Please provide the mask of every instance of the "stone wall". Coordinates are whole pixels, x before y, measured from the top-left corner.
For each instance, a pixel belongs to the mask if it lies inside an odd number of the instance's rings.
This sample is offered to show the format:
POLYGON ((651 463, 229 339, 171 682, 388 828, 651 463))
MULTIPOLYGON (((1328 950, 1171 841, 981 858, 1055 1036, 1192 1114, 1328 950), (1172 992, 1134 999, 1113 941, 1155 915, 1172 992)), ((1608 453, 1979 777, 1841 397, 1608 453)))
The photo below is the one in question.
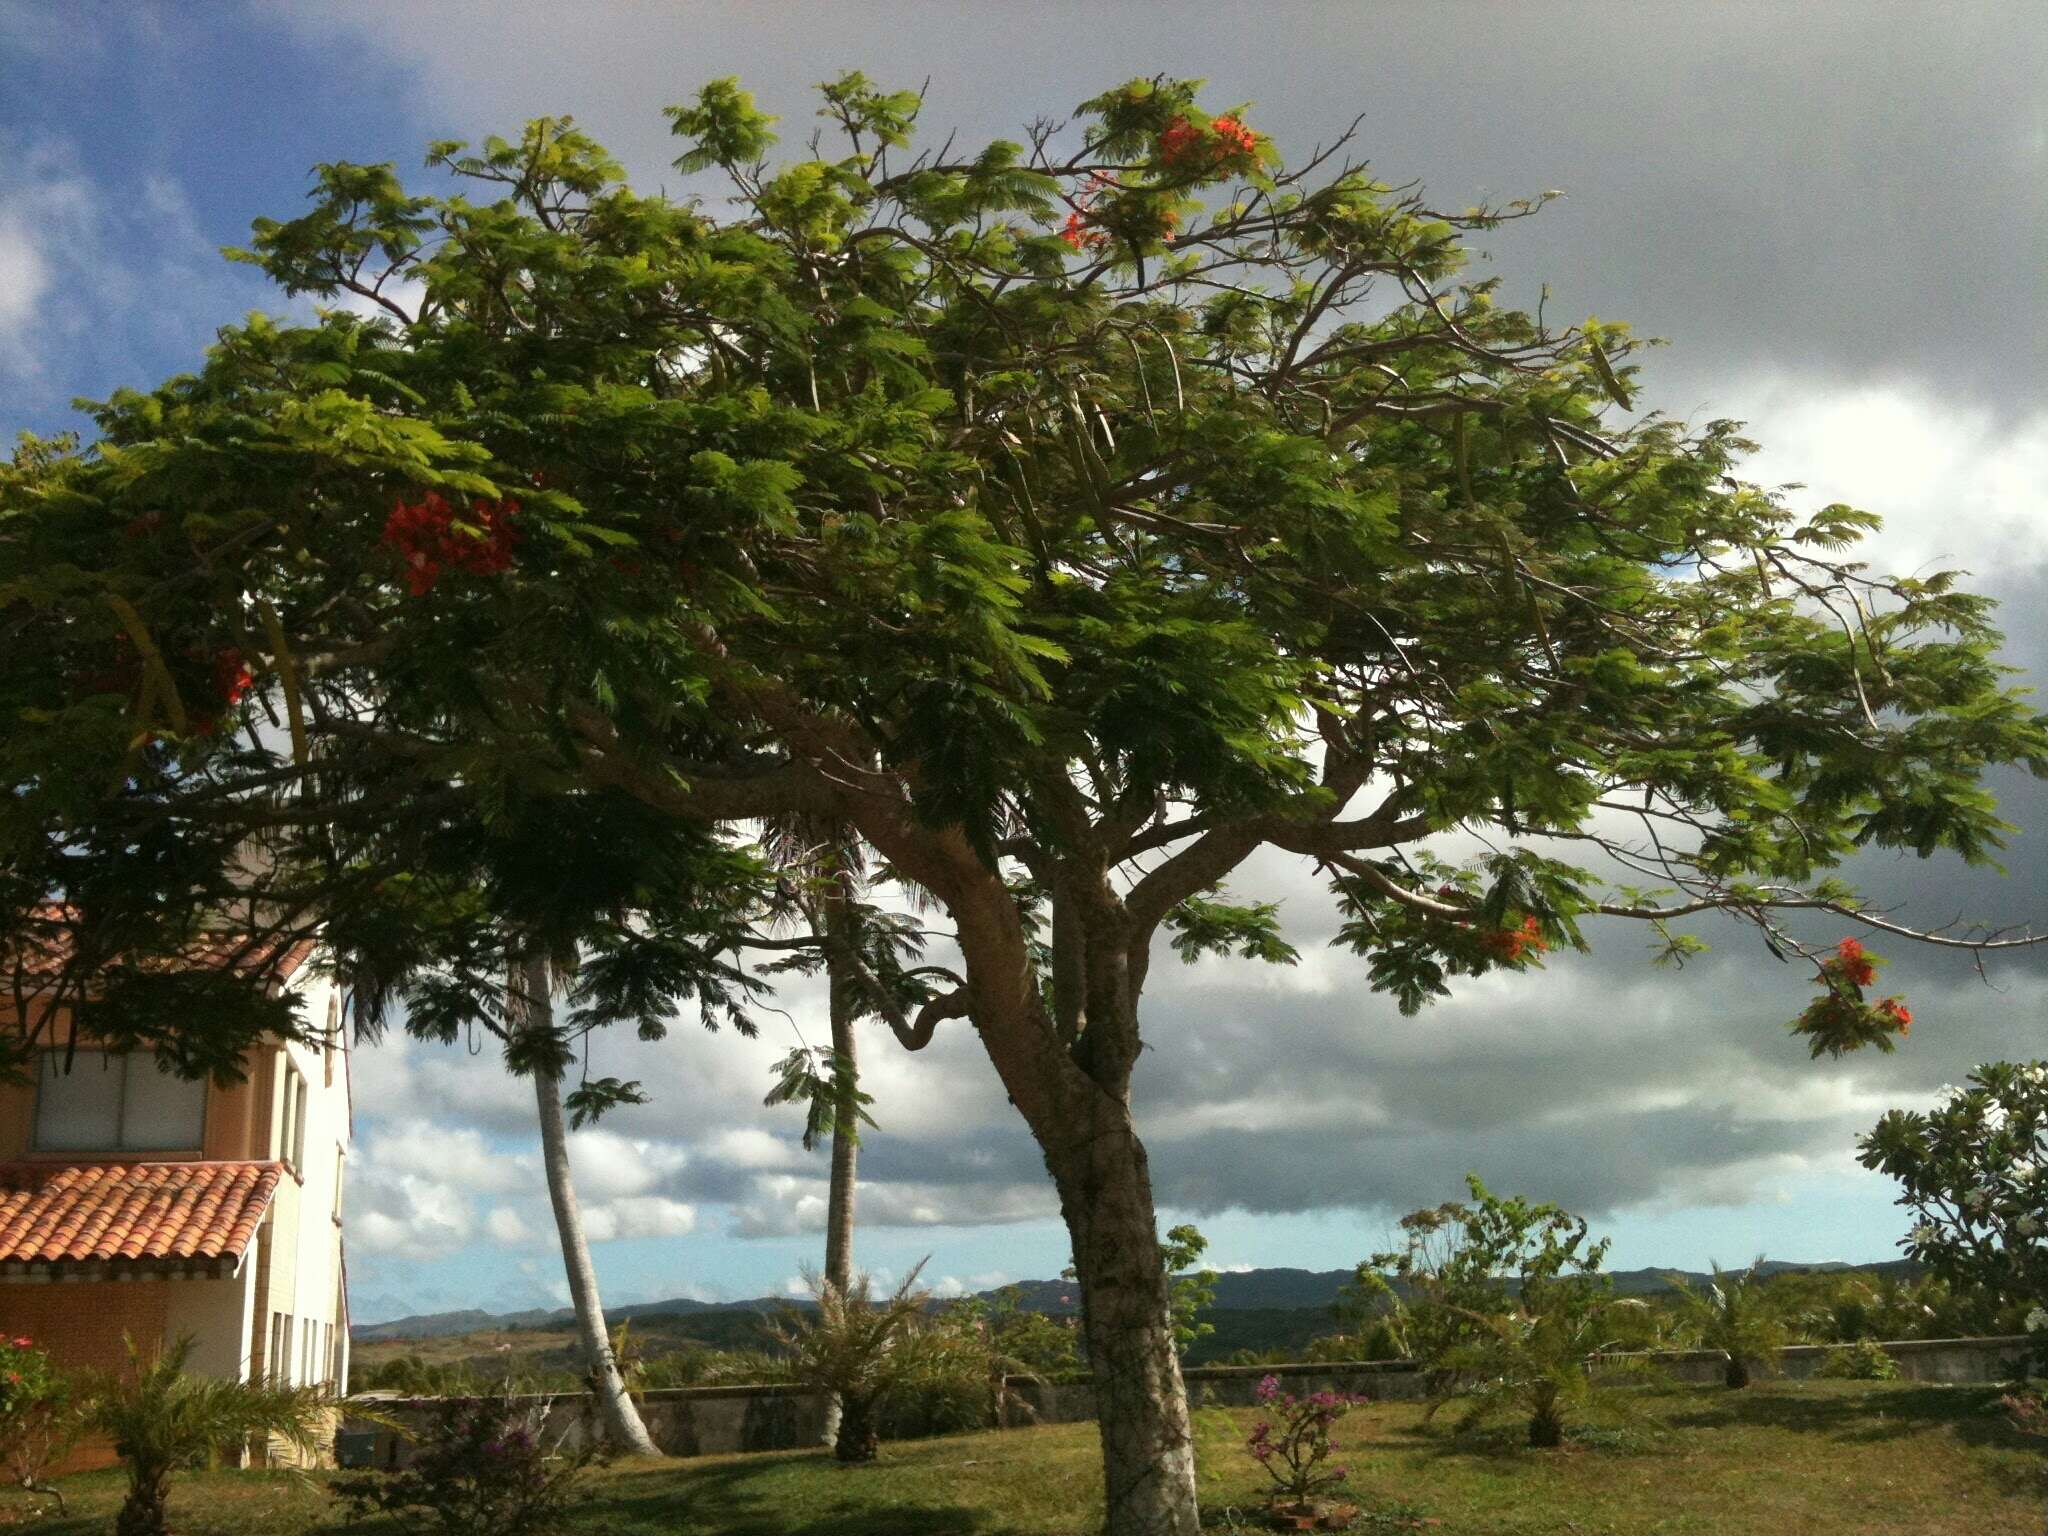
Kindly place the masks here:
MULTIPOLYGON (((651 1390, 635 1395, 650 1436, 665 1454, 677 1456, 784 1449, 822 1443, 826 1409, 821 1395, 790 1385, 766 1384, 651 1390)), ((543 1439, 578 1450, 600 1431, 587 1394, 533 1395, 516 1400, 545 1408, 543 1439)), ((398 1467, 407 1460, 408 1444, 402 1433, 357 1425, 344 1432, 336 1452, 345 1465, 398 1467)), ((409 1427, 425 1426, 438 1403, 432 1399, 404 1399, 374 1392, 364 1396, 409 1427)))
MULTIPOLYGON (((1401 1360, 1386 1362, 1192 1367, 1184 1375, 1193 1404, 1239 1407, 1253 1404, 1258 1383, 1269 1374, 1279 1378, 1285 1389, 1298 1395, 1328 1389, 1386 1400, 1418 1400, 1429 1395, 1428 1374, 1417 1361, 1401 1360)), ((1893 1341, 1882 1345, 1898 1364, 1900 1379, 1948 1384, 1990 1384, 2025 1375, 2026 1335, 1963 1339, 1893 1341)), ((1012 1389, 1028 1406, 1026 1412, 1012 1416, 1012 1423, 1091 1420, 1095 1412, 1092 1387, 1084 1381, 1055 1384, 1013 1380, 1012 1389)), ((1646 1357, 1665 1375, 1682 1384, 1711 1385, 1721 1381, 1726 1359, 1717 1351, 1660 1352, 1646 1357)), ((1782 1379, 1803 1380, 1815 1377, 1826 1357, 1848 1345, 1805 1345, 1788 1347, 1782 1354, 1779 1373, 1782 1379)))
MULTIPOLYGON (((679 1456, 787 1449, 821 1444, 826 1413, 820 1395, 786 1384, 652 1390, 638 1395, 648 1431, 664 1453, 679 1456)), ((1250 1406, 1260 1380, 1272 1374, 1295 1394, 1331 1389, 1386 1400, 1414 1400, 1428 1395, 1427 1374, 1416 1361, 1196 1367, 1185 1372, 1190 1399, 1198 1406, 1250 1406)), ((1897 1363, 1901 1379, 1944 1384, 1990 1384, 2025 1374, 2026 1336, 1900 1341, 1883 1345, 1897 1363)), ((1093 1387, 1086 1381, 1052 1383, 1012 1378, 1011 1390, 1022 1406, 1010 1414, 1009 1425, 1082 1421, 1094 1417, 1093 1387)), ((546 1405, 545 1437, 572 1447, 583 1445, 597 1430, 586 1395, 568 1394, 527 1400, 546 1405)), ((345 1434, 338 1449, 346 1465, 403 1465, 407 1449, 403 1435, 383 1430, 345 1434)), ((1724 1358, 1714 1351, 1664 1352, 1649 1357, 1667 1376, 1681 1383, 1707 1385, 1720 1381, 1724 1358)), ((1829 1354, 1847 1346, 1794 1346, 1783 1352, 1780 1375, 1796 1381, 1813 1377, 1829 1354)), ((424 1424, 434 1408, 432 1400, 380 1398, 381 1406, 408 1424, 424 1424)))

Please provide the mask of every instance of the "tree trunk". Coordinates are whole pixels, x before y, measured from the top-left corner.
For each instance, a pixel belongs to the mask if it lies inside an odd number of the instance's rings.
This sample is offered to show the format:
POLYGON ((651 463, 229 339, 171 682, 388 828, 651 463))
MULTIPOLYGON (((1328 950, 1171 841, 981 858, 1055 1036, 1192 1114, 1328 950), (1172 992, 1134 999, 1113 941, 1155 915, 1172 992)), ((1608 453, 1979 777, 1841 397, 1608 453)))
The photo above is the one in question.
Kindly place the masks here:
MULTIPOLYGON (((858 1146, 855 1127, 843 1117, 836 1118, 832 1137, 824 1275, 825 1284, 845 1295, 852 1282, 858 1146)), ((827 944, 828 1004, 833 1051, 851 1064, 857 1062, 854 1023, 856 1015, 854 981, 836 955, 836 945, 827 944)), ((836 1394, 828 1400, 821 1442, 834 1446, 840 1460, 870 1459, 874 1453, 871 1446, 865 1457, 846 1455, 841 1443, 842 1405, 836 1394)), ((847 921, 848 898, 843 883, 835 880, 822 902, 829 937, 837 938, 837 929, 847 921)))
POLYGON ((1048 1153, 1074 1249, 1103 1460, 1108 1536, 1195 1536, 1199 1523, 1191 1424, 1179 1360, 1170 1329, 1170 1293, 1160 1257, 1147 1158, 1123 1104, 1100 1097, 1093 1124, 1064 1126, 1050 1139, 1048 1153))
POLYGON ((1724 1377, 1726 1387, 1732 1389, 1747 1388, 1751 1383, 1751 1373, 1747 1360, 1741 1355, 1731 1351, 1728 1356, 1724 1377))
MULTIPOLYGON (((561 1245, 582 1354, 590 1366, 591 1385, 606 1441, 619 1453, 652 1456, 660 1454, 628 1393, 609 1341, 594 1269, 571 1177, 559 1073, 538 1069, 534 1073, 544 1166, 552 1208, 561 1245)), ((552 1028, 549 976, 545 960, 530 956, 520 962, 514 980, 524 1008, 524 1028, 552 1028)))
POLYGON ((834 1401, 840 1416, 834 1435, 834 1454, 837 1461, 849 1463, 869 1462, 876 1459, 879 1444, 878 1405, 872 1400, 849 1400, 842 1403, 834 1401))
MULTIPOLYGON (((852 1281, 858 1145, 854 1126, 843 1115, 835 1122, 831 1151, 825 1260, 825 1280, 843 1293, 852 1281)), ((850 1064, 856 1063, 854 982, 841 964, 828 960, 829 1002, 832 1050, 850 1064)), ((839 922, 844 906, 843 898, 828 898, 827 924, 839 922)))
POLYGON ((154 1474, 131 1472, 130 1488, 115 1521, 115 1536, 164 1536, 167 1531, 167 1500, 169 1477, 166 1471, 154 1474))
POLYGON ((1539 1387, 1528 1428, 1528 1445, 1537 1448, 1555 1448, 1563 1445, 1563 1418, 1557 1404, 1554 1388, 1539 1387))

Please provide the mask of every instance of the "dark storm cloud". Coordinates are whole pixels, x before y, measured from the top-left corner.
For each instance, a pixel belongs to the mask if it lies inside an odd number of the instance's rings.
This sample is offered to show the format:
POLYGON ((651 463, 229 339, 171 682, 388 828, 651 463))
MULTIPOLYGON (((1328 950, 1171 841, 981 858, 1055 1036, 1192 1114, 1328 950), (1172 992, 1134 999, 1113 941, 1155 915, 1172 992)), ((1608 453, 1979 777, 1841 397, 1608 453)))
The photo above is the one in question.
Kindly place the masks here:
MULTIPOLYGON (((392 1, 289 15, 293 24, 373 46, 417 71, 421 134, 499 132, 536 113, 571 111, 625 159, 640 186, 679 185, 659 110, 713 76, 740 74, 800 151, 818 79, 853 66, 892 86, 931 81, 925 123, 935 135, 1002 136, 1135 73, 1203 76, 1295 155, 1363 113, 1357 146, 1386 180, 1420 180, 1445 208, 1563 188, 1564 202, 1483 240, 1519 303, 1550 283, 1554 320, 1596 312, 1674 342, 1644 359, 1648 401, 1686 416, 1744 415, 1768 451, 1758 473, 1873 507, 1892 521, 1871 555, 1879 565, 1959 564, 2004 604, 2008 661, 2048 676, 2048 427, 2041 266, 2048 182, 2048 34, 2037 4, 1354 4, 646 6, 516 3, 421 8, 392 1)), ((1546 975, 1476 982, 1414 1020, 1365 988, 1362 961, 1319 948, 1335 922, 1306 870, 1266 856, 1233 882, 1240 895, 1282 899, 1305 960, 1298 972, 1155 965, 1135 1100, 1162 1203, 1193 1211, 1403 1210, 1454 1195, 1462 1171, 1593 1211, 1753 1201, 1803 1171, 1838 1168, 1883 1107, 1923 1099, 1989 1057, 2042 1055, 2048 955, 2006 956, 1980 981, 1967 958, 1876 940, 1921 1021, 1899 1054, 1814 1063, 1785 1029, 1811 985, 1732 924, 1702 924, 1717 951, 1675 975, 1650 970, 1640 932, 1600 924, 1593 956, 1558 956, 1546 975)), ((863 1064, 881 1125, 862 1151, 864 1222, 913 1225, 1022 1220, 1053 1208, 1042 1162, 969 1030, 951 1028, 914 1058, 871 1031, 863 1064)), ((642 1196, 730 1208, 730 1230, 761 1237, 818 1227, 824 1162, 796 1151, 792 1118, 758 1108, 768 1062, 788 1041, 754 1045, 681 1031, 660 1047, 606 1042, 598 1070, 645 1079, 656 1103, 618 1115, 616 1134, 677 1151, 642 1196)), ((2021 832, 2002 878, 1947 862, 1868 854, 1850 872, 1877 904, 1915 923, 2048 917, 2048 792, 2019 775, 1993 779, 2021 832)), ((389 1113, 523 1130, 531 1110, 523 1088, 463 1093, 478 1066, 413 1053, 384 1075, 389 1113)), ((818 1039, 815 991, 779 1000, 818 1039)), ((1832 918, 1801 929, 1824 942, 1847 930, 1832 918)), ((622 1140, 591 1156, 640 1157, 622 1140)))
POLYGON ((784 122, 790 150, 809 132, 813 82, 852 67, 899 88, 930 80, 926 124, 935 134, 1004 135, 1134 74, 1206 76, 1220 101, 1254 100, 1256 123, 1297 154, 1363 114, 1357 145, 1387 180, 1421 180, 1444 207, 1562 187, 1567 203, 1490 241, 1525 299, 1547 280, 1564 318, 1595 311, 1678 343, 1658 361, 1656 398, 1685 413, 1714 396, 1732 372, 1767 364, 1821 379, 1916 376, 2000 410, 2029 408, 2044 374, 2040 263, 2048 166, 2048 30, 2032 0, 1953 7, 1909 3, 1776 4, 1619 0, 1598 4, 1088 4, 836 3, 830 6, 541 4, 419 7, 389 2, 290 15, 293 23, 368 43, 420 72, 419 112, 437 128, 495 132, 538 112, 573 112, 621 153, 642 183, 677 182, 659 109, 713 76, 738 74, 784 122))

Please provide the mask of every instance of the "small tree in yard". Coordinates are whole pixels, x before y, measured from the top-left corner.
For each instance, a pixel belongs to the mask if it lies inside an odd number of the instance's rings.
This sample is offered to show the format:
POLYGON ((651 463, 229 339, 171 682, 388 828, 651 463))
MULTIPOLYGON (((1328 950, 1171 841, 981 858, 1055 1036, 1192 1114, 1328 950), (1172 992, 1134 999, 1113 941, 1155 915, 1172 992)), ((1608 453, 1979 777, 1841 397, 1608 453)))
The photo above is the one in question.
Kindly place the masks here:
POLYGON ((1560 1445, 1570 1413, 1590 1400, 1597 1372, 1629 1368, 1595 1358, 1614 1342, 1612 1282, 1599 1271, 1610 1240, 1590 1241, 1587 1223, 1556 1206, 1494 1196, 1476 1176, 1468 1176, 1469 1202, 1451 1202, 1402 1217, 1406 1246, 1369 1259, 1372 1269, 1409 1295, 1410 1337, 1438 1377, 1430 1414, 1459 1397, 1469 1402, 1460 1429, 1506 1411, 1526 1414, 1528 1442, 1541 1448, 1560 1445))
MULTIPOLYGON (((1824 996, 1794 1026, 1821 1052, 1891 1046, 1911 1021, 1783 921, 1804 911, 1984 952, 2025 938, 1920 933, 1865 907, 1829 870, 1864 845, 1987 858, 2002 830, 1979 779, 1994 764, 2048 768, 2048 732, 1997 665, 1988 608, 1944 576, 1871 573, 1852 548, 1876 519, 1839 505, 1805 515, 1741 480, 1738 427, 1636 414, 1627 331, 1517 312, 1468 268, 1465 242, 1536 204, 1446 212, 1376 179, 1338 143, 1288 168, 1243 111, 1205 108, 1193 81, 1134 79, 1015 143, 916 151, 918 99, 849 74, 823 88, 830 141, 772 169, 773 120, 728 80, 673 110, 685 171, 722 171, 734 195, 722 208, 635 194, 602 149, 565 120, 430 154, 467 192, 409 193, 389 166, 325 165, 303 217, 260 223, 246 255, 287 290, 377 310, 227 328, 198 371, 96 407, 96 442, 27 441, 0 478, 0 950, 40 1001, 10 1045, 23 1062, 95 987, 154 1004, 106 1011, 126 1040, 200 1071, 292 1023, 258 986, 166 974, 202 915, 237 901, 261 944, 377 907, 410 869, 391 827, 485 825, 511 794, 570 805, 607 793, 717 841, 796 813, 847 830, 947 912, 961 959, 898 1033, 912 1047, 963 1017, 1041 1148, 1072 1238, 1114 1536, 1193 1536, 1200 1526, 1188 1412, 1131 1078, 1145 1039, 1145 983, 1157 948, 1287 962, 1276 910, 1230 899, 1223 882, 1268 847, 1322 872, 1372 984, 1412 1012, 1462 978, 1525 972, 1608 916, 1650 924, 1674 957, 1699 946, 1672 922, 1722 912, 1809 967, 1824 996), (1431 840, 1462 831, 1488 851, 1454 866, 1431 840), (46 965, 50 926, 65 927, 69 960, 46 965)), ((620 1018, 660 1013, 687 968, 672 937, 624 921, 609 933, 620 1018)))
POLYGON ((129 1342, 129 1364, 125 1371, 94 1376, 86 1384, 82 1420, 86 1431, 109 1439, 126 1472, 128 1488, 114 1525, 116 1536, 167 1536, 169 1487, 175 1473, 209 1466, 250 1444, 281 1439, 302 1452, 313 1453, 323 1446, 337 1411, 336 1400, 322 1389, 249 1383, 184 1373, 193 1341, 188 1335, 155 1352, 129 1342))
POLYGON ((871 1277, 862 1273, 844 1287, 813 1277, 814 1309, 790 1309, 770 1326, 771 1337, 786 1354, 792 1376, 838 1400, 841 1415, 833 1454, 842 1462, 871 1462, 878 1453, 881 1409, 886 1401, 917 1378, 921 1365, 915 1346, 932 1296, 916 1286, 921 1262, 890 1295, 876 1299, 871 1277))
POLYGON ((1214 1326, 1200 1316, 1214 1301, 1217 1274, 1213 1269, 1196 1267, 1209 1246, 1206 1238, 1190 1223, 1170 1228, 1160 1246, 1162 1264, 1168 1277, 1171 1326, 1176 1345, 1182 1356, 1196 1341, 1214 1334, 1214 1326))
POLYGON ((1948 1087, 1932 1110, 1890 1110, 1858 1144, 1863 1166, 1893 1176, 1901 1185, 1898 1201, 1915 1219, 1900 1245, 1906 1254, 1960 1291, 1981 1291, 2009 1304, 2048 1309, 2048 1061, 1980 1065, 1961 1088, 1948 1087))
POLYGON ((1735 1390, 1751 1384, 1752 1366, 1775 1372, 1779 1356, 1791 1336, 1789 1328, 1775 1308, 1761 1272, 1764 1260, 1761 1256, 1742 1272, 1724 1271, 1715 1263, 1712 1282, 1698 1289, 1678 1275, 1668 1277, 1673 1290, 1677 1293, 1683 1326, 1688 1328, 1700 1348, 1722 1351, 1726 1355, 1725 1384, 1735 1390))
POLYGON ((70 1381, 52 1365, 47 1353, 26 1335, 0 1341, 0 1462, 8 1481, 25 1492, 52 1497, 60 1513, 64 1510, 64 1495, 47 1480, 49 1471, 78 1440, 82 1427, 70 1381))

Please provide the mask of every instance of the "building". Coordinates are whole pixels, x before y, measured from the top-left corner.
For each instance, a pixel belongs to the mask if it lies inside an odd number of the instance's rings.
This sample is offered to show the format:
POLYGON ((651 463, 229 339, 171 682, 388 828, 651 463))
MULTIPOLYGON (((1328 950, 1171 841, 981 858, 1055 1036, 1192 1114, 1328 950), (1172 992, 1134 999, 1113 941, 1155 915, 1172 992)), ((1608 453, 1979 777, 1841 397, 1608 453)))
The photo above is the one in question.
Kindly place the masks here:
POLYGON ((302 943, 268 966, 271 986, 301 992, 303 1019, 325 1027, 323 1043, 268 1043, 247 1054, 244 1080, 229 1086, 170 1075, 148 1053, 114 1055, 81 1038, 72 1049, 45 1050, 34 1084, 0 1085, 0 1334, 31 1336, 63 1366, 120 1368, 129 1338, 146 1348, 192 1336, 188 1369, 234 1380, 262 1379, 346 1389, 349 1348, 342 1203, 351 1130, 348 1050, 338 989, 311 966, 312 947, 302 943))

